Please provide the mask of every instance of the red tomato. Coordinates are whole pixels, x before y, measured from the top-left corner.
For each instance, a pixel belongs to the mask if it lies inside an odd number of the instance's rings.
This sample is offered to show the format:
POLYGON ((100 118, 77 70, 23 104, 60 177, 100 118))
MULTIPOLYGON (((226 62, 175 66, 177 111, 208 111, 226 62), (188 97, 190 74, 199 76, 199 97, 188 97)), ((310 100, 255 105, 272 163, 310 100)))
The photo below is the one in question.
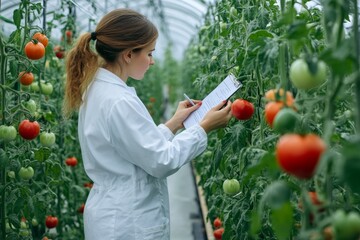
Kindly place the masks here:
POLYGON ((56 57, 60 59, 64 58, 65 54, 65 52, 64 47, 63 49, 60 45, 56 45, 53 50, 54 50, 56 57))
POLYGON ((58 222, 58 218, 54 216, 47 216, 45 221, 46 227, 51 228, 55 228, 57 226, 58 222))
POLYGON ((37 40, 43 44, 45 48, 48 44, 48 39, 46 35, 40 32, 36 32, 33 36, 32 38, 37 40))
POLYGON ((213 226, 216 228, 220 228, 222 226, 222 222, 220 218, 218 217, 214 219, 216 220, 213 221, 213 226))
POLYGON ((36 138, 38 135, 40 131, 40 126, 38 122, 36 121, 32 121, 25 119, 27 120, 24 120, 19 124, 18 131, 21 137, 22 137, 27 140, 31 140, 36 138))
POLYGON ((24 50, 27 57, 32 60, 37 60, 42 58, 45 54, 45 49, 44 45, 40 42, 36 40, 31 40, 33 41, 29 41, 25 46, 24 50))
POLYGON ((93 187, 93 183, 89 182, 88 183, 84 183, 84 187, 88 188, 92 188, 93 187))
POLYGON ((215 230, 214 229, 214 234, 213 232, 215 239, 220 240, 222 239, 222 236, 224 232, 224 228, 219 228, 215 230))
POLYGON ((280 110, 284 107, 284 103, 282 102, 270 102, 265 105, 265 117, 266 121, 269 125, 271 127, 273 126, 273 122, 275 118, 275 117, 280 110))
POLYGON ((19 80, 21 84, 26 86, 30 85, 33 81, 34 80, 34 76, 33 73, 24 71, 23 71, 21 72, 20 72, 18 76, 19 78, 19 80))
POLYGON ((84 211, 85 205, 83 202, 80 207, 77 209, 78 213, 81 213, 81 215, 84 211))
POLYGON ((284 134, 279 140, 276 146, 276 155, 277 161, 282 170, 301 179, 309 179, 313 176, 314 172, 322 153, 326 150, 326 146, 323 140, 318 136, 314 134, 309 134, 304 136, 296 134, 284 134))
POLYGON ((251 118, 254 112, 254 105, 246 100, 242 99, 237 99, 232 103, 231 107, 232 115, 239 120, 246 120, 251 118))
POLYGON ((70 157, 65 160, 66 165, 71 166, 73 167, 77 165, 78 161, 77 160, 75 157, 70 157))

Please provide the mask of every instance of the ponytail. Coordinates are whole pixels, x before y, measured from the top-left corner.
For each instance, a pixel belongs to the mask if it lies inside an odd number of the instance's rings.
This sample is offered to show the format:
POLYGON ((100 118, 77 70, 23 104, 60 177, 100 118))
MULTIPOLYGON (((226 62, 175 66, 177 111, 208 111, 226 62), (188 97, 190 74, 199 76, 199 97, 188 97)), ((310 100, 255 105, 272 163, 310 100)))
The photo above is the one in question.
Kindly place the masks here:
POLYGON ((67 53, 66 60, 66 69, 67 77, 66 75, 65 94, 64 100, 63 111, 65 117, 69 117, 73 111, 76 111, 80 106, 82 102, 82 97, 84 93, 88 87, 91 83, 96 72, 99 66, 98 56, 95 52, 91 50, 90 44, 92 39, 91 33, 84 33, 79 37, 75 46, 67 53))

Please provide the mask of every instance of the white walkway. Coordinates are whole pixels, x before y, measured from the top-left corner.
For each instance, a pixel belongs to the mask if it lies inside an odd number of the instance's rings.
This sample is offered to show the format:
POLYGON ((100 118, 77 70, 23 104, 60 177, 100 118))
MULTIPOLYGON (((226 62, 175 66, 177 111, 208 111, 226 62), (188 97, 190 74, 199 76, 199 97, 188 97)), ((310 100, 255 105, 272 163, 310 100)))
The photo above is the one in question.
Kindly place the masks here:
POLYGON ((205 234, 203 228, 202 217, 197 197, 197 192, 190 163, 181 168, 178 172, 168 178, 168 183, 170 203, 170 208, 171 240, 206 240, 205 234))

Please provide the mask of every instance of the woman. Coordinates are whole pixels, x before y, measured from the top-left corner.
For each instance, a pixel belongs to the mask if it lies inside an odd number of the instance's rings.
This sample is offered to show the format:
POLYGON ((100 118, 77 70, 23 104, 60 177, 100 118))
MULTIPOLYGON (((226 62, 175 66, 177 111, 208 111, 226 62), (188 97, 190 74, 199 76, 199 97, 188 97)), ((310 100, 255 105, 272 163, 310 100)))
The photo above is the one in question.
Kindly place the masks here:
POLYGON ((156 27, 142 15, 129 9, 117 9, 104 16, 93 33, 85 33, 79 37, 77 44, 68 54, 66 63, 67 75, 64 109, 65 114, 69 115, 73 111, 79 109, 78 130, 79 138, 85 170, 94 183, 85 205, 84 218, 85 240, 122 239, 127 240, 170 239, 169 218, 169 204, 166 177, 176 172, 181 167, 203 152, 207 145, 207 133, 215 129, 226 126, 231 116, 231 105, 229 101, 223 109, 224 101, 209 112, 200 123, 175 135, 183 126, 183 121, 201 105, 201 101, 195 101, 196 105, 192 106, 188 101, 181 101, 173 117, 167 123, 156 126, 146 108, 136 94, 135 89, 126 85, 129 76, 136 80, 141 80, 148 68, 155 63, 152 57, 158 35, 156 27), (89 46, 94 40, 97 54, 89 46))

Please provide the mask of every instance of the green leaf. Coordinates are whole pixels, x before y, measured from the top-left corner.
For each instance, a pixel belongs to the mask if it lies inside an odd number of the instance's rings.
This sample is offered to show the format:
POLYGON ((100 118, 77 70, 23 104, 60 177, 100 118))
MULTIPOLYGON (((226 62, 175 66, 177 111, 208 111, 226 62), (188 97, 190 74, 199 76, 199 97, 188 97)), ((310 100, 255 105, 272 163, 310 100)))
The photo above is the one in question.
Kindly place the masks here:
POLYGON ((270 217, 271 224, 276 236, 280 240, 284 240, 288 239, 291 233, 291 231, 293 227, 293 210, 291 206, 290 202, 288 202, 284 204, 279 208, 275 209, 272 209, 270 217))
POLYGON ((19 28, 20 28, 21 21, 22 17, 22 13, 20 9, 15 9, 13 13, 13 19, 14 23, 18 29, 19 28))
POLYGON ((340 176, 349 186, 352 190, 354 192, 360 194, 359 174, 360 170, 360 157, 359 153, 360 145, 360 139, 358 138, 344 145, 344 147, 342 153, 344 158, 343 161, 343 165, 340 171, 340 176))
POLYGON ((261 227, 261 213, 259 213, 257 209, 253 209, 251 217, 250 228, 250 233, 252 237, 256 238, 256 234, 260 231, 261 227))
POLYGON ((40 162, 42 162, 48 159, 51 154, 51 150, 49 148, 45 147, 41 147, 40 149, 34 151, 35 159, 39 161, 40 162))
POLYGON ((7 23, 14 24, 14 22, 7 18, 5 18, 5 17, 0 15, 0 20, 1 20, 7 23))
POLYGON ((290 25, 287 31, 287 38, 290 39, 299 39, 308 35, 308 30, 306 24, 306 22, 301 20, 302 21, 297 21, 290 25))
POLYGON ((270 207, 274 209, 279 208, 281 208, 283 204, 287 203, 290 199, 291 193, 290 189, 288 185, 285 181, 281 180, 279 180, 274 182, 266 188, 262 197, 261 201, 262 205, 266 204, 270 207))

